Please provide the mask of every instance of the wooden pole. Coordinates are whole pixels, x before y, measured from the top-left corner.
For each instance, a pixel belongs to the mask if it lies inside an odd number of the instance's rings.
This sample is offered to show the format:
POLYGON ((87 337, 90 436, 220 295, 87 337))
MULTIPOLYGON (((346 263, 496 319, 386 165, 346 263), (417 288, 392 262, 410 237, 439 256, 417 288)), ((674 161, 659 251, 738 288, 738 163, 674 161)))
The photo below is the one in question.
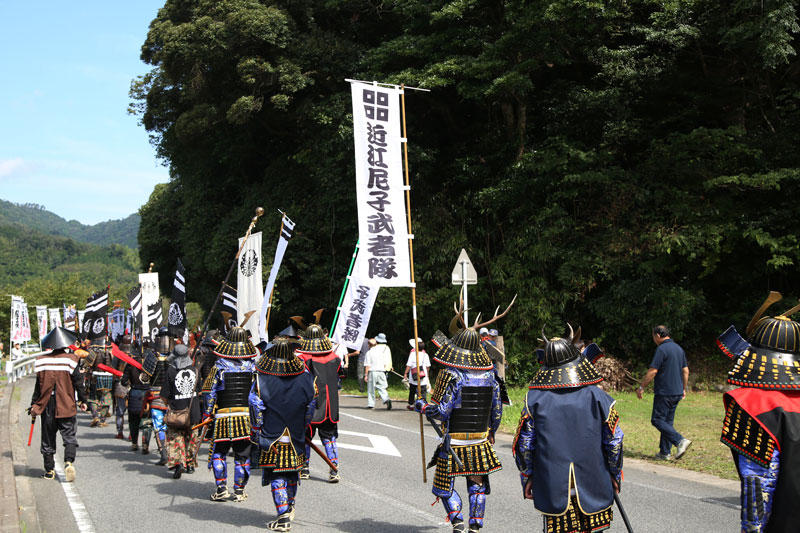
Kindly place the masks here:
MULTIPOLYGON (((401 104, 403 137, 405 180, 406 190, 407 222, 409 237, 408 243, 409 249, 410 271, 412 295, 413 326, 417 376, 417 398, 421 398, 421 379, 419 370, 420 366, 419 355, 419 343, 415 277, 414 270, 412 229, 410 195, 410 185, 407 141, 404 85, 401 85, 401 104)), ((419 421, 422 463, 423 483, 427 483, 425 443, 424 438, 424 425, 422 413, 419 413, 419 421)))

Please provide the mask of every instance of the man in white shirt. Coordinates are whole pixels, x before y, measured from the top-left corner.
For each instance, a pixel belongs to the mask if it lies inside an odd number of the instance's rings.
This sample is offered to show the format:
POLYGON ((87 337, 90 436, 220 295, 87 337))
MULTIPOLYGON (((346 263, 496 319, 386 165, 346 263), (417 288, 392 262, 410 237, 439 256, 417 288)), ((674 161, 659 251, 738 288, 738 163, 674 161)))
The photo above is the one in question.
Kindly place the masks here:
POLYGON ((24 354, 19 343, 15 343, 13 348, 11 350, 11 359, 14 360, 24 357, 24 354))
POLYGON ((387 386, 386 372, 392 369, 391 349, 386 345, 387 340, 384 333, 379 333, 374 339, 370 339, 369 344, 371 347, 367 353, 364 364, 365 374, 364 378, 367 383, 367 390, 368 408, 374 408, 375 402, 375 390, 377 389, 382 400, 389 411, 392 407, 392 403, 387 391, 387 386))
MULTIPOLYGON (((407 410, 413 410, 417 392, 417 358, 415 348, 415 339, 411 338, 409 342, 411 349, 407 362, 404 377, 409 382, 409 392, 407 410)), ((429 386, 429 370, 431 365, 429 357, 425 350, 425 345, 422 339, 417 338, 417 343, 419 347, 419 364, 420 388, 421 396, 427 403, 427 393, 429 386)))

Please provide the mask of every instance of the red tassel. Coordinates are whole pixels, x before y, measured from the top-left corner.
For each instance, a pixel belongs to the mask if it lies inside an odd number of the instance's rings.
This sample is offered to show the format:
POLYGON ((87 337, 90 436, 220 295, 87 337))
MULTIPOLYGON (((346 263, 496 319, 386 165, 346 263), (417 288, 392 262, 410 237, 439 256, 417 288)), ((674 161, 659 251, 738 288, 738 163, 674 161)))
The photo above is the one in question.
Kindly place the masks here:
POLYGON ((108 372, 118 377, 121 377, 124 373, 120 371, 107 366, 101 363, 96 364, 98 370, 102 370, 103 371, 108 372))
POLYGON ((142 372, 143 366, 129 355, 118 348, 117 344, 111 343, 112 350, 111 351, 113 356, 116 357, 124 362, 133 366, 142 372))

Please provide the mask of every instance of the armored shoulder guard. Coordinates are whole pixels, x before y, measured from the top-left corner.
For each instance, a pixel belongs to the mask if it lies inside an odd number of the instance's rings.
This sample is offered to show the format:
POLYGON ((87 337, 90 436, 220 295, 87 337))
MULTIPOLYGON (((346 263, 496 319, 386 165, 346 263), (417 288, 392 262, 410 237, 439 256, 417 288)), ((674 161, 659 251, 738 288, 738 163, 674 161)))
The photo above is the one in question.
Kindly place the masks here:
POLYGON ((440 403, 451 382, 455 380, 455 376, 448 370, 444 369, 439 372, 437 377, 433 391, 431 395, 431 402, 436 404, 440 403))
POLYGON ((614 433, 619 419, 619 415, 614 405, 612 405, 609 411, 609 414, 606 420, 607 427, 608 427, 612 434, 614 433))
POLYGON ((217 374, 218 370, 215 364, 211 369, 204 382, 202 386, 201 393, 207 393, 211 392, 213 384, 217 374))
POLYGON ((769 467, 775 446, 775 442, 766 430, 732 399, 728 404, 722 430, 721 442, 731 448, 738 453, 742 454, 764 467, 769 467))

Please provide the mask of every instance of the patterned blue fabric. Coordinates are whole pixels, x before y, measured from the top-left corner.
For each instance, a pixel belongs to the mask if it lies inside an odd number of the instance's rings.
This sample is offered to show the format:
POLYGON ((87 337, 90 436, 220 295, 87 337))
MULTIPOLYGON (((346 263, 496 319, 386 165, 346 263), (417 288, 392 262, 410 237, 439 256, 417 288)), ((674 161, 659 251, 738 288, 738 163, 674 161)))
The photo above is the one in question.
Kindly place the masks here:
POLYGON ((213 453, 211 457, 210 465, 213 469, 216 486, 225 486, 227 482, 227 465, 225 456, 218 453, 213 453))
POLYGON ((470 505, 470 517, 469 522, 470 526, 476 526, 480 528, 483 526, 483 520, 485 512, 486 492, 485 485, 474 483, 471 479, 467 478, 467 483, 470 505))
POLYGON ((451 490, 449 496, 442 497, 442 504, 448 516, 448 520, 452 523, 454 521, 463 521, 462 506, 462 501, 460 496, 456 490, 451 490))
POLYGON ((461 389, 466 386, 479 387, 492 386, 492 403, 490 413, 489 429, 493 434, 498 429, 502 418, 502 403, 500 399, 500 386, 494 378, 493 370, 486 371, 464 370, 449 367, 441 370, 452 374, 454 379, 450 380, 445 391, 438 403, 426 403, 420 399, 415 404, 416 409, 423 412, 427 417, 447 422, 453 410, 461 406, 461 389))
POLYGON ((216 377, 213 381, 211 390, 204 395, 205 399, 205 407, 204 414, 210 416, 214 411, 218 394, 225 389, 225 383, 224 378, 225 372, 255 372, 255 364, 253 359, 246 359, 236 360, 232 359, 218 358, 215 363, 216 371, 216 377))
POLYGON ((151 409, 151 416, 153 428, 157 433, 157 438, 162 441, 166 441, 166 425, 164 421, 164 418, 166 411, 159 409, 151 409))
POLYGON ((780 452, 775 450, 768 468, 762 466, 743 455, 733 452, 741 480, 741 520, 742 530, 748 532, 760 532, 764 531, 771 514, 774 494, 780 467, 780 452))
POLYGON ((276 510, 279 514, 283 514, 289 511, 295 502, 296 495, 299 482, 297 473, 284 473, 276 474, 264 469, 263 474, 264 478, 263 485, 269 483, 271 490, 276 510))
POLYGON ((258 438, 258 446, 267 451, 288 427, 293 446, 299 451, 305 448, 305 430, 316 408, 314 377, 306 370, 304 373, 297 376, 286 377, 258 374, 249 394, 251 425, 258 438))
POLYGON ((327 457, 333 464, 338 466, 338 452, 337 445, 335 436, 328 439, 320 439, 325 448, 327 457))
POLYGON ((234 480, 234 489, 243 489, 249 480, 251 467, 251 463, 249 458, 242 458, 236 455, 235 459, 234 480))

